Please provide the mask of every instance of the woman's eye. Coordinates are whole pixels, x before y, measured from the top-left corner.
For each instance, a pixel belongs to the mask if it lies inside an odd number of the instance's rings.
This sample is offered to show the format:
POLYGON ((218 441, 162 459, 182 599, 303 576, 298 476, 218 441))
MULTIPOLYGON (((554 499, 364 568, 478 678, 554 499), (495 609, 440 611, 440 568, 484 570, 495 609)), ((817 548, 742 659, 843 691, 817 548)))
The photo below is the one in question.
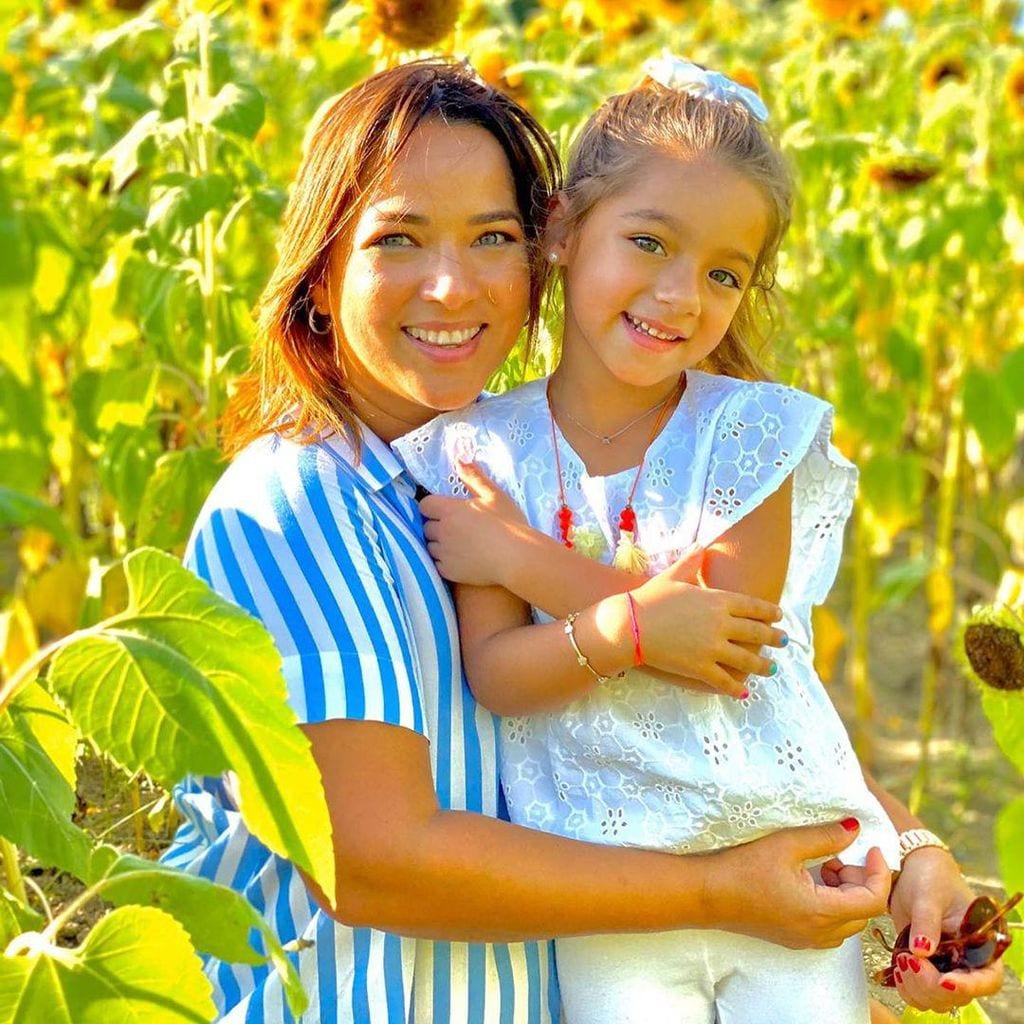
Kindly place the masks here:
POLYGON ((480 236, 477 240, 476 244, 480 246, 493 246, 505 244, 517 241, 510 233, 502 231, 490 231, 480 236))
POLYGON ((641 235, 639 236, 633 236, 631 240, 642 251, 646 253, 661 255, 665 254, 665 250, 661 243, 655 238, 651 236, 641 235))
POLYGON ((742 289, 742 282, 738 276, 732 272, 724 269, 717 269, 711 271, 709 275, 711 279, 726 286, 738 289, 742 289))
POLYGON ((407 235, 399 233, 395 233, 382 236, 374 241, 373 245, 384 248, 392 248, 407 247, 413 245, 412 239, 407 235))

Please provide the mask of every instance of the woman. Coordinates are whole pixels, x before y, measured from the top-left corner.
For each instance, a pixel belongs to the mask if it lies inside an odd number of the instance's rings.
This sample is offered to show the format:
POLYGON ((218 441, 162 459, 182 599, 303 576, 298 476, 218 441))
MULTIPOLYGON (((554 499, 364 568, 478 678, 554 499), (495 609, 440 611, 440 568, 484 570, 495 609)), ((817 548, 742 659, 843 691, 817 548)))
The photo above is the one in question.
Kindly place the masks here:
MULTIPOLYGON (((232 463, 200 514, 187 560, 214 588, 261 618, 280 647, 289 694, 321 770, 335 837, 337 889, 330 901, 249 834, 220 780, 188 780, 177 794, 186 821, 165 861, 242 890, 285 942, 291 942, 311 1003, 308 1021, 545 1021, 559 1015, 547 936, 713 925, 795 946, 834 946, 884 909, 889 880, 880 860, 816 886, 802 863, 840 851, 857 833, 856 821, 793 830, 714 855, 691 858, 589 845, 514 827, 502 819, 493 718, 476 706, 462 679, 452 603, 426 552, 412 486, 386 443, 443 411, 472 402, 527 320, 534 328, 544 280, 537 251, 556 160, 547 137, 526 113, 455 65, 424 61, 379 74, 329 104, 312 127, 285 221, 280 260, 263 298, 257 368, 237 398, 232 463)), ((651 605, 703 613, 700 647, 719 643, 722 661, 737 673, 768 673, 768 663, 730 640, 778 645, 773 606, 737 595, 697 591, 667 574, 644 585, 651 605)), ((210 961, 208 971, 224 1021, 289 1020, 278 977, 265 969, 210 961)), ((963 901, 952 859, 935 849, 911 857, 900 893, 925 893, 918 876, 947 895, 926 902, 935 912, 963 901)), ((606 601, 580 613, 611 649, 632 652, 630 630, 606 601)), ((677 636, 645 635, 645 649, 661 653, 666 671, 681 674, 692 666, 677 636)))

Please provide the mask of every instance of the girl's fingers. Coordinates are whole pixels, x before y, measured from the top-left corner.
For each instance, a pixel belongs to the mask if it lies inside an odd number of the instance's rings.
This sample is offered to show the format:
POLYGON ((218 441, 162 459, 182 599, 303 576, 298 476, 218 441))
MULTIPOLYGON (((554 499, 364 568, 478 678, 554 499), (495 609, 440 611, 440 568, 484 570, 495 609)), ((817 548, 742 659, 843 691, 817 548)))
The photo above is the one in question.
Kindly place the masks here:
POLYGON ((730 613, 733 617, 750 619, 772 624, 782 618, 782 612, 778 605, 761 599, 739 594, 732 594, 728 607, 730 613))
POLYGON ((778 648, 785 647, 788 643, 788 637, 784 631, 768 625, 764 622, 747 619, 732 619, 730 623, 731 634, 728 639, 734 643, 742 643, 760 647, 767 646, 778 648))
POLYGON ((440 538, 438 536, 439 530, 439 523, 435 520, 428 519, 424 523, 424 536, 429 541, 436 541, 440 538))
POLYGON ((724 665, 742 672, 746 675, 755 675, 770 677, 777 673, 777 666, 769 659, 749 651, 743 647, 736 644, 730 643, 720 660, 724 665))

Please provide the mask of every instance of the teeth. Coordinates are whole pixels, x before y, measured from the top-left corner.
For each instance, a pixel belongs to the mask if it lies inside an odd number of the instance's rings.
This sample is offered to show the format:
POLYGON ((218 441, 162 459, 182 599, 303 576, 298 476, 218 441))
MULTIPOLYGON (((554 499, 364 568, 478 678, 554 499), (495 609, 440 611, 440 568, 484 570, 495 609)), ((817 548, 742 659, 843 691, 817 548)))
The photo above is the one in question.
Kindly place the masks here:
POLYGON ((414 327, 406 327, 405 330, 414 338, 423 342, 441 347, 454 347, 464 344, 476 335, 481 330, 482 325, 476 327, 451 331, 444 330, 440 331, 426 330, 414 327))
POLYGON ((655 329, 647 323, 634 317, 627 313, 626 315, 630 323, 645 333, 660 340, 671 341, 680 340, 680 336, 666 334, 655 329))

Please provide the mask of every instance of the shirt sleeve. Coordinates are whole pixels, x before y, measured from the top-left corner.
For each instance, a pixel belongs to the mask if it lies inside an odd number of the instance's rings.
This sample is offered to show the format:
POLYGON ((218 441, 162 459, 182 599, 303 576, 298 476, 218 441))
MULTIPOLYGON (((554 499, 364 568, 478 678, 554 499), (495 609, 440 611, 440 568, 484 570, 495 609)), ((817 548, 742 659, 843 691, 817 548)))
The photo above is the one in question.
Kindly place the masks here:
POLYGON ((269 630, 281 654, 289 702, 302 724, 337 719, 378 721, 424 732, 423 701, 416 650, 409 617, 397 585, 395 565, 382 536, 383 522, 374 515, 374 495, 310 446, 294 457, 261 464, 243 454, 229 469, 205 506, 186 557, 186 564, 218 592, 252 613, 269 630))
POLYGON ((833 409, 828 403, 798 390, 771 383, 744 384, 726 398, 714 427, 696 543, 707 548, 735 523, 753 511, 792 474, 793 478, 793 545, 790 563, 811 567, 798 579, 798 596, 816 604, 824 600, 835 578, 841 556, 843 530, 851 511, 858 471, 831 444, 833 409))
POLYGON ((411 476, 430 493, 462 498, 471 496, 459 477, 458 462, 475 462, 497 486, 509 494, 520 508, 524 507, 522 487, 515 470, 515 462, 511 448, 502 431, 494 428, 491 406, 485 401, 469 408, 437 417, 421 427, 393 442, 392 447, 402 460, 411 476))

